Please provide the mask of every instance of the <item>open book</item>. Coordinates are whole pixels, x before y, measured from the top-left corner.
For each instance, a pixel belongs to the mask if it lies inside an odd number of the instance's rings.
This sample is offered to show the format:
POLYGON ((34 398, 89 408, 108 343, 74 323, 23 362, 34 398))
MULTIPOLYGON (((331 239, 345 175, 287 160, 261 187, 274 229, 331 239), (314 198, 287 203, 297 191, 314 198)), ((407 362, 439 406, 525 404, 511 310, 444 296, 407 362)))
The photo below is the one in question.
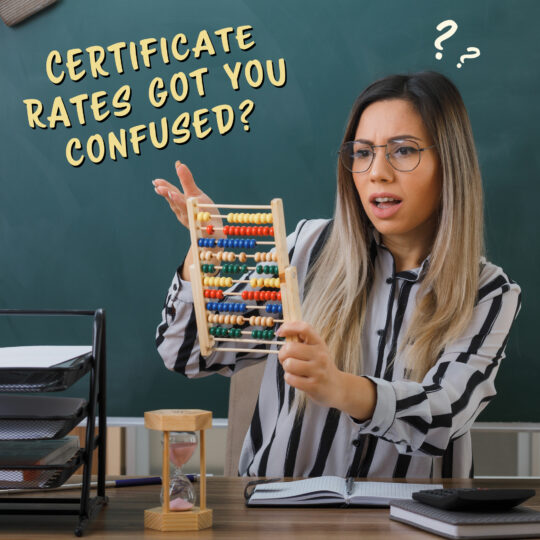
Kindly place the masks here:
POLYGON ((354 482, 350 479, 333 476, 324 476, 295 481, 257 484, 246 504, 250 506, 261 506, 280 505, 301 506, 336 505, 389 506, 390 500, 401 499, 412 499, 412 493, 421 490, 442 488, 442 485, 383 482, 354 482))

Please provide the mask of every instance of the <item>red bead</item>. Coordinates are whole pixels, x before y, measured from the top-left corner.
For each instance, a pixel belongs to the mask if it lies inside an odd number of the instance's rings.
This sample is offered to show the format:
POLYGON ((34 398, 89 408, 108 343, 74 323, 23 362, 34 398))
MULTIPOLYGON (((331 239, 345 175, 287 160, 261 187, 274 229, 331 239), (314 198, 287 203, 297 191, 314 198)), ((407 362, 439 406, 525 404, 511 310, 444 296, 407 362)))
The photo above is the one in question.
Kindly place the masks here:
POLYGON ((219 299, 223 299, 224 297, 223 291, 220 288, 217 292, 217 298, 219 299))
POLYGON ((229 233, 229 226, 227 225, 226 224, 223 228, 223 233, 226 235, 230 234, 229 233))
POLYGON ((215 290, 211 290, 211 298, 216 298, 216 295, 217 291, 215 290))
POLYGON ((204 290, 204 297, 206 298, 210 298, 210 291, 208 290, 204 290))
POLYGON ((207 234, 212 235, 214 232, 214 228, 211 224, 207 226, 206 229, 207 234))
POLYGON ((261 300, 260 299, 260 291, 254 291, 254 299, 257 301, 261 300))
POLYGON ((274 227, 270 227, 269 230, 269 235, 274 236, 274 227))
POLYGON ((281 291, 277 292, 277 300, 280 301, 281 301, 281 291))
POLYGON ((272 298, 272 291, 267 291, 266 298, 266 300, 271 300, 272 298))
POLYGON ((234 233, 237 237, 238 236, 242 233, 240 233, 241 228, 240 226, 236 226, 235 229, 234 233))
POLYGON ((254 228, 250 227, 246 227, 246 235, 251 236, 253 235, 253 231, 252 229, 254 228))
POLYGON ((271 300, 277 300, 277 292, 275 291, 272 292, 271 300))
POLYGON ((263 228, 264 234, 265 236, 269 236, 270 232, 270 228, 269 227, 265 227, 263 228))
POLYGON ((264 228, 262 227, 258 227, 258 235, 260 236, 264 235, 264 228))
POLYGON ((248 300, 249 298, 249 291, 242 291, 242 299, 244 300, 248 300))

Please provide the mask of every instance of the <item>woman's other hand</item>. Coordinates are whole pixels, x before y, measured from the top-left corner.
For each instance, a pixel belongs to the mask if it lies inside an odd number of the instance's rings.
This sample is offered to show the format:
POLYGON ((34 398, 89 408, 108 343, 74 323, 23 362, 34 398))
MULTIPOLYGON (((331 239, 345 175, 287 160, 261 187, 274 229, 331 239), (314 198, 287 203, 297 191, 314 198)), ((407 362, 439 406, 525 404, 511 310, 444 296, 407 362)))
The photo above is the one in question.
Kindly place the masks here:
POLYGON ((178 187, 163 179, 155 179, 153 182, 155 192, 166 200, 179 221, 188 229, 189 225, 187 210, 187 199, 195 196, 200 204, 213 204, 213 202, 196 184, 192 174, 187 165, 183 164, 179 161, 176 161, 175 166, 176 172, 182 188, 183 193, 178 187))

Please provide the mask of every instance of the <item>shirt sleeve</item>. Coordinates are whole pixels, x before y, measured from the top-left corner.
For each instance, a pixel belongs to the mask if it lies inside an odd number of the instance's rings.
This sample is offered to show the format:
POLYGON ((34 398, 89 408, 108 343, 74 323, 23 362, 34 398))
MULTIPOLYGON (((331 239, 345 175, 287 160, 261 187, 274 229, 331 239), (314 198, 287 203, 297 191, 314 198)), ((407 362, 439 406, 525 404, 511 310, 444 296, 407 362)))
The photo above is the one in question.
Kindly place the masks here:
POLYGON ((462 336, 446 346, 438 361, 427 373, 422 382, 404 380, 390 381, 374 377, 368 377, 377 386, 377 402, 372 418, 360 424, 361 432, 375 435, 395 444, 401 453, 442 456, 451 441, 467 432, 476 418, 496 393, 494 382, 500 363, 505 356, 504 352, 510 329, 520 309, 521 295, 519 286, 507 278, 501 271, 480 289, 471 322, 462 336))
MULTIPOLYGON (((257 353, 257 344, 242 344, 242 348, 253 348, 253 353, 216 351, 206 357, 202 356, 197 335, 197 329, 191 283, 181 279, 183 263, 178 269, 174 276, 166 297, 161 317, 161 322, 157 328, 156 337, 156 343, 157 349, 167 368, 180 373, 190 378, 197 378, 206 376, 217 372, 225 376, 230 376, 237 370, 267 358, 265 353, 257 353)), ((306 220, 301 220, 297 226, 295 231, 287 237, 287 246, 290 254, 296 245, 298 236, 306 220)), ((238 291, 251 288, 245 284, 237 284, 228 290, 238 291)), ((253 272, 244 275, 239 279, 248 280, 253 272)), ((224 346, 234 347, 228 343, 224 346)))

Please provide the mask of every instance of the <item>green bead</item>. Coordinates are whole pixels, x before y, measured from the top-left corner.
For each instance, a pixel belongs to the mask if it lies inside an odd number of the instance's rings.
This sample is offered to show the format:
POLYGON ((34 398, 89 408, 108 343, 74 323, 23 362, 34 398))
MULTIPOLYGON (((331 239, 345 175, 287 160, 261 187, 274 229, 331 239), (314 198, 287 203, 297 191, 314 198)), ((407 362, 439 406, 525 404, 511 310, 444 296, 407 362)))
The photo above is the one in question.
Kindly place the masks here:
POLYGON ((252 338, 256 338, 256 332, 257 332, 256 330, 252 330, 251 335, 252 338))
POLYGON ((261 265, 257 265, 256 269, 257 273, 262 274, 263 272, 263 266, 261 265))
POLYGON ((247 271, 247 264, 243 264, 242 267, 242 273, 246 273, 247 271))
POLYGON ((209 266, 209 272, 213 272, 211 273, 215 272, 215 268, 214 264, 207 265, 209 266))
POLYGON ((276 264, 273 268, 273 273, 277 275, 278 273, 279 275, 279 270, 277 265, 276 264))
POLYGON ((274 337, 274 331, 272 330, 268 330, 269 338, 270 340, 274 339, 275 335, 274 337))
POLYGON ((241 336, 241 330, 238 328, 233 329, 235 330, 234 335, 235 338, 240 338, 241 336))
POLYGON ((269 268, 268 264, 267 266, 266 264, 263 268, 265 274, 266 274, 270 273, 269 268))

